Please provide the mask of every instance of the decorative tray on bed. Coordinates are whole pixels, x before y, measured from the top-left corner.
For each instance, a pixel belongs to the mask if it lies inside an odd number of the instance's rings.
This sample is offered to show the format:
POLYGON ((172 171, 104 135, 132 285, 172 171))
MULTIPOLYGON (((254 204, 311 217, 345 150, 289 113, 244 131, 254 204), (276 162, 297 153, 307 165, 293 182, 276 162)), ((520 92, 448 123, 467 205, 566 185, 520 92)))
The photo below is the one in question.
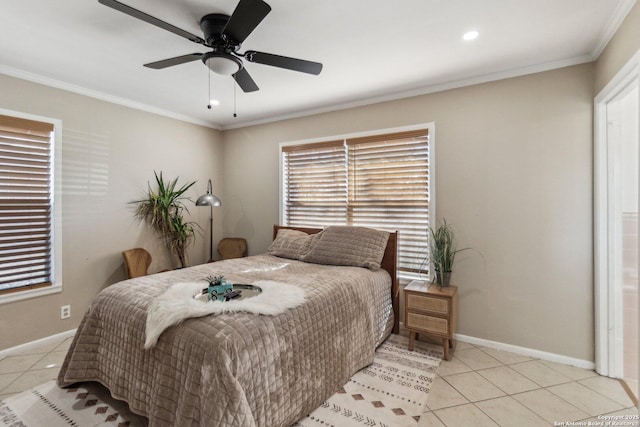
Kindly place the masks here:
MULTIPOLYGON (((233 284, 231 291, 239 293, 236 297, 220 299, 217 300, 224 301, 241 300, 250 298, 258 295, 262 293, 262 289, 258 286, 247 284, 233 284)), ((196 293, 194 296, 194 299, 204 302, 208 302, 211 300, 209 296, 208 288, 204 288, 196 293)), ((219 296, 224 297, 224 294, 219 296)))

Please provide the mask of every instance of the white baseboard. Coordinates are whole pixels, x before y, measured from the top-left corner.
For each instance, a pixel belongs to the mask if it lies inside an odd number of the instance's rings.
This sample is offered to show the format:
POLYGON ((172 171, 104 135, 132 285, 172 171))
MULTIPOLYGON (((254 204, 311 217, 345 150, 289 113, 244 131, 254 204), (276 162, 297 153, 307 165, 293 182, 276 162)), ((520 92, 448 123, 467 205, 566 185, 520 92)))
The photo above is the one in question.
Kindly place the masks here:
POLYGON ((559 363, 578 367, 580 368, 593 370, 595 366, 594 362, 586 360, 574 358, 567 356, 524 347, 517 346, 459 334, 455 334, 455 338, 460 341, 472 344, 510 352, 534 358, 546 360, 559 363))
MULTIPOLYGON (((592 361, 574 358, 559 354, 547 352, 530 348, 513 345, 460 334, 455 334, 455 339, 464 342, 475 345, 506 351, 525 356, 540 359, 591 370, 595 370, 595 363, 592 361)), ((402 321, 400 325, 401 332, 406 332, 402 321)))
POLYGON ((0 350, 0 360, 6 357, 14 355, 23 353, 26 351, 50 344, 52 344, 69 337, 73 337, 78 329, 73 329, 68 331, 67 331, 53 335, 40 339, 23 344, 3 350, 0 350))

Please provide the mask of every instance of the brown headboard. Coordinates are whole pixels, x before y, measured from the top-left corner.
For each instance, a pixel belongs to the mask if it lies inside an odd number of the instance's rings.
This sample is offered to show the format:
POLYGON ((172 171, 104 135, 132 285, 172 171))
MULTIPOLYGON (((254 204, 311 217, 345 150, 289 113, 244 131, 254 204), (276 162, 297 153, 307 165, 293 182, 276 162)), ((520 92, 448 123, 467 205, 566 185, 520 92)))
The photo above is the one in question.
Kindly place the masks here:
MULTIPOLYGON (((388 272, 392 280, 391 295, 392 303, 394 314, 394 322, 393 333, 399 334, 399 322, 400 318, 399 309, 399 282, 397 268, 397 243, 398 232, 390 232, 390 233, 384 255, 381 263, 381 267, 388 272)), ((315 234, 321 232, 322 228, 311 228, 274 225, 273 230, 273 239, 275 239, 279 229, 289 229, 301 231, 310 234, 315 234)))

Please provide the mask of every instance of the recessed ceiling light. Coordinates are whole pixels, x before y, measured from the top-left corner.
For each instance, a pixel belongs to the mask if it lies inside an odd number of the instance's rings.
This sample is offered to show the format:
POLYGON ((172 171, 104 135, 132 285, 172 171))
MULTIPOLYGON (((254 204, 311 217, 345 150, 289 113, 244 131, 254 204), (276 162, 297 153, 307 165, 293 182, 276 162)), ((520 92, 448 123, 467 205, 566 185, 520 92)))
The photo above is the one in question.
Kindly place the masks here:
POLYGON ((467 41, 473 40, 477 38, 479 36, 479 32, 474 30, 472 31, 467 32, 463 35, 463 39, 467 41))
POLYGON ((211 99, 210 101, 210 105, 214 106, 218 106, 220 105, 220 101, 215 99, 211 99))

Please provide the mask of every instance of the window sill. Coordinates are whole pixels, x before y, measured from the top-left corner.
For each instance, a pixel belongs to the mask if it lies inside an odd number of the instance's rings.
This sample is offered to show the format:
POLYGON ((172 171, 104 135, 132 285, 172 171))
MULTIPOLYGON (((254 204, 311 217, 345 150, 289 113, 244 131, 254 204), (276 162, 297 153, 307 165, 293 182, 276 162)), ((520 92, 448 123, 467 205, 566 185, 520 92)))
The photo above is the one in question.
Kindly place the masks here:
POLYGON ((21 291, 0 295, 0 304, 10 303, 37 297, 58 293, 62 292, 62 285, 53 285, 42 288, 21 291))

